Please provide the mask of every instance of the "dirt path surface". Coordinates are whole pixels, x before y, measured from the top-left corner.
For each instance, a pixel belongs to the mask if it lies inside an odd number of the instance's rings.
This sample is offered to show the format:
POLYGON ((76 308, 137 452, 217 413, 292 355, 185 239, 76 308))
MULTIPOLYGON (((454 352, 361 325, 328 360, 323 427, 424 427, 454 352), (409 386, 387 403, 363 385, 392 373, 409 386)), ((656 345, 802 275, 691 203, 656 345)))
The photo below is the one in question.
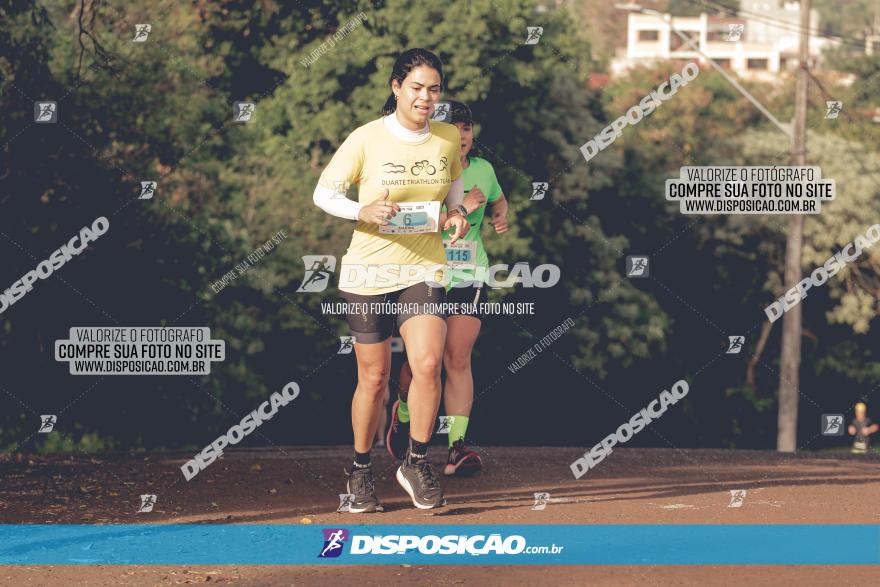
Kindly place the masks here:
POLYGON ((335 586, 382 587, 386 585, 420 587, 435 585, 469 585, 506 587, 523 585, 560 586, 569 587, 579 585, 618 587, 631 586, 721 585, 726 586, 775 587, 790 584, 802 586, 850 586, 863 585, 878 573, 878 566, 812 566, 808 567, 766 566, 735 567, 729 566, 509 566, 502 567, 474 566, 361 566, 343 565, 334 567, 232 566, 157 567, 152 566, 84 567, 61 566, 0 568, 0 584, 31 587, 50 585, 112 587, 123 585, 137 587, 195 584, 258 587, 307 586, 335 586))
MULTIPOLYGON (((394 479, 395 465, 388 455, 374 450, 377 491, 387 512, 373 515, 336 514, 337 494, 344 492, 343 468, 351 460, 349 447, 277 447, 231 451, 187 483, 178 468, 190 454, 114 455, 68 457, 6 456, 0 462, 0 523, 236 523, 327 524, 352 523, 461 524, 728 524, 751 523, 824 524, 880 524, 880 456, 833 453, 779 454, 771 451, 619 449, 577 481, 567 466, 583 451, 576 448, 539 448, 479 447, 486 469, 476 477, 441 480, 450 505, 432 513, 415 510, 394 479), (153 513, 136 513, 142 493, 158 495, 153 513), (534 492, 550 492, 551 500, 544 511, 532 511, 534 492), (731 490, 747 490, 743 506, 730 508, 731 490)), ((313 566, 206 566, 84 566, 0 567, 0 583, 23 585, 167 585, 208 582, 242 585, 401 584, 532 584, 542 581, 552 584, 732 584, 777 585, 790 579, 805 585, 857 584, 880 569, 859 567, 597 566, 313 566)), ((432 456, 443 456, 438 446, 432 456)))

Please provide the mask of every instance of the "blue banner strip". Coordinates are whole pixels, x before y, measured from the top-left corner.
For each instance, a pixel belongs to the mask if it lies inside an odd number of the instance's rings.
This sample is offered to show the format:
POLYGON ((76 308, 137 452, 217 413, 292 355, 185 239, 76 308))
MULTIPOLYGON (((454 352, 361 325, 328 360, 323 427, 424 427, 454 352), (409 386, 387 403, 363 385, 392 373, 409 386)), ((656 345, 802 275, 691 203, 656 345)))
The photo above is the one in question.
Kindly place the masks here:
POLYGON ((0 525, 0 564, 158 564, 169 565, 190 564, 604 564, 623 565, 772 564, 826 565, 880 564, 880 525, 406 525, 342 524, 338 526, 261 524, 136 524, 105 525, 24 525, 0 525))

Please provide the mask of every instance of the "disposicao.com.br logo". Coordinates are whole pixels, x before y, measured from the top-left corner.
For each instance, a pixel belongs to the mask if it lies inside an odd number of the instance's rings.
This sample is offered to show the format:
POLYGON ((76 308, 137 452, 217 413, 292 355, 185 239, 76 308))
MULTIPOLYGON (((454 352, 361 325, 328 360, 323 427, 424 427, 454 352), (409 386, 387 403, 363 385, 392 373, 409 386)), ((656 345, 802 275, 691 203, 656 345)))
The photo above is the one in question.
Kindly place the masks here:
MULTIPOLYGON (((426 555, 478 555, 560 554, 565 546, 555 545, 529 546, 522 535, 510 535, 503 538, 501 534, 493 533, 488 535, 411 535, 351 535, 349 554, 354 555, 403 555, 416 553, 426 555)), ((342 553, 344 543, 348 537, 348 530, 335 528, 323 530, 324 535, 323 548, 318 558, 337 557, 342 553)))

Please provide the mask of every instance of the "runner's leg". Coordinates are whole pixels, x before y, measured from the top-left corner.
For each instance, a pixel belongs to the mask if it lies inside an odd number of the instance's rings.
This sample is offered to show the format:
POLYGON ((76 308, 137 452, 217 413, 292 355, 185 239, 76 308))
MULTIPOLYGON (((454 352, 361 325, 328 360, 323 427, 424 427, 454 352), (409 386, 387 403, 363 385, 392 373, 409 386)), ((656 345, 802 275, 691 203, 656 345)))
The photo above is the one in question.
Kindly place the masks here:
POLYGON ((409 367, 412 374, 412 380, 409 386, 407 403, 410 417, 410 435, 415 440, 426 444, 430 441, 439 406, 440 394, 440 373, 446 333, 446 323, 441 317, 430 315, 419 315, 411 317, 399 328, 405 344, 409 367))
POLYGON ((378 415, 378 424, 376 429, 375 440, 376 446, 383 447, 385 443, 385 433, 388 421, 387 408, 388 401, 390 394, 390 386, 386 384, 385 389, 381 396, 381 406, 378 415))
MULTIPOLYGON (((448 329, 443 361, 446 372, 446 379, 444 389, 444 404, 446 415, 455 416, 462 416, 469 418, 473 402, 474 387, 471 360, 472 350, 480 331, 481 321, 471 316, 460 315, 448 316, 447 323, 448 329)), ((450 445, 456 439, 450 438, 450 445)))
POLYGON ((442 287, 420 283, 409 287, 400 294, 399 301, 405 304, 419 304, 419 309, 398 316, 398 327, 405 344, 409 366, 412 376, 408 394, 409 428, 410 432, 409 447, 404 460, 396 474, 397 481, 410 496, 415 506, 422 509, 432 509, 446 504, 438 478, 427 457, 428 447, 440 401, 440 376, 446 332, 446 322, 440 305, 445 301, 447 291, 442 287))
MULTIPOLYGON (((375 314, 359 310, 357 314, 349 312, 346 317, 355 340, 354 347, 358 370, 358 383, 352 399, 351 417, 355 451, 353 463, 346 471, 346 493, 354 495, 349 511, 354 513, 382 511, 382 507, 375 493, 375 485, 372 471, 370 450, 379 422, 379 411, 382 405, 382 397, 387 388, 391 364, 391 346, 392 316, 375 314)), ((386 296, 363 296, 342 292, 342 296, 347 302, 359 304, 386 300, 386 296)))
POLYGON ((401 367, 399 377, 399 381, 398 394, 401 400, 405 402, 408 401, 408 395, 409 389, 412 379, 412 373, 408 361, 405 361, 401 367))
POLYGON ((412 373, 406 361, 401 368, 399 378, 393 389, 393 393, 397 393, 398 397, 392 405, 391 421, 388 425, 385 440, 386 447, 391 456, 398 460, 403 460, 409 448, 410 429, 409 425, 410 419, 408 407, 406 401, 410 384, 412 380, 412 373))
POLYGON ((379 411, 382 407, 383 394, 387 388, 391 364, 390 338, 382 342, 368 344, 354 343, 358 369, 358 382, 352 402, 352 426, 354 434, 354 448, 357 453, 368 453, 372 446, 372 442, 379 424, 379 411))
POLYGON ((476 317, 464 315, 454 315, 447 318, 448 330, 444 356, 444 365, 446 372, 446 379, 444 389, 444 404, 446 416, 453 416, 448 436, 449 452, 444 472, 447 475, 462 475, 474 473, 482 469, 482 461, 478 454, 466 446, 465 439, 474 398, 474 389, 471 358, 473 347, 480 331, 481 321, 476 317))

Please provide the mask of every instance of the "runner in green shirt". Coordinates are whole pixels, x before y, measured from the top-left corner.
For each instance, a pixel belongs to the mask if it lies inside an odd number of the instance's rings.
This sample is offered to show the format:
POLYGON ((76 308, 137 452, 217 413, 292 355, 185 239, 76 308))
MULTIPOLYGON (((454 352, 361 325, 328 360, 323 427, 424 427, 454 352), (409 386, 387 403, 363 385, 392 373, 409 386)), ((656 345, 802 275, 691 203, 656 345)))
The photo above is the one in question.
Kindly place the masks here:
MULTIPOLYGON (((469 155, 473 145, 473 119, 470 108, 461 102, 447 101, 436 104, 433 120, 455 123, 461 134, 461 160, 463 185, 465 190, 464 206, 471 229, 453 245, 448 233, 443 234, 448 264, 454 268, 447 293, 447 302, 460 305, 458 311, 447 317, 447 334, 443 361, 447 376, 444 388, 444 404, 446 415, 452 417, 449 428, 449 454, 444 473, 448 475, 472 473, 481 469, 482 465, 479 455, 465 445, 465 440, 473 399, 473 380, 471 362, 472 349, 479 334, 482 317, 479 306, 488 300, 484 283, 474 281, 486 273, 475 271, 476 267, 488 268, 489 262, 481 237, 481 228, 487 205, 491 206, 490 222, 498 235, 508 231, 507 218, 508 206, 491 164, 483 158, 469 155)), ((409 365, 404 362, 400 375, 399 399, 392 408, 392 420, 388 430, 386 444, 390 453, 398 459, 405 454, 409 423, 409 416, 406 401, 410 378, 409 365)))

